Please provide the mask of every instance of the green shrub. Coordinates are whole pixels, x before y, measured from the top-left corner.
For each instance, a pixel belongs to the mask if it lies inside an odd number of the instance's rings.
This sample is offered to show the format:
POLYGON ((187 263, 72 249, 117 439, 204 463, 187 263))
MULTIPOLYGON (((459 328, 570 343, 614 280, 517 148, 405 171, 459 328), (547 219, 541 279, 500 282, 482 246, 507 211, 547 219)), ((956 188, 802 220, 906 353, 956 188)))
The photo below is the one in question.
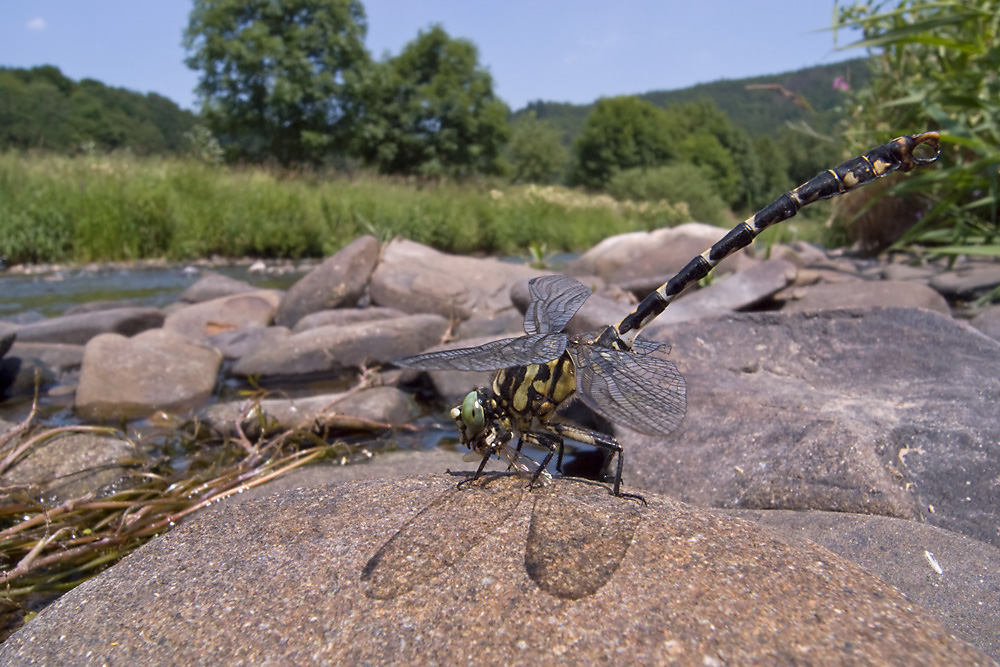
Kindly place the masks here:
POLYGON ((607 191, 618 200, 682 202, 686 203, 691 219, 712 224, 727 225, 733 220, 733 215, 720 196, 711 176, 704 168, 688 163, 676 163, 664 166, 645 169, 638 168, 622 171, 613 176, 607 187, 607 191))

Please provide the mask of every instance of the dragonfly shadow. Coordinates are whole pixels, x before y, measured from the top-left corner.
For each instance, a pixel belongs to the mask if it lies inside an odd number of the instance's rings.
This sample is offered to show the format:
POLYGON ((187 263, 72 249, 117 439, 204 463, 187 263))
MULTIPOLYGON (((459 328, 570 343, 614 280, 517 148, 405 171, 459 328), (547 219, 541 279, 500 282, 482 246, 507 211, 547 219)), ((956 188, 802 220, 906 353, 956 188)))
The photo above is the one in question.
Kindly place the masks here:
POLYGON ((525 496, 533 498, 532 517, 524 553, 524 565, 528 575, 543 591, 558 598, 575 600, 597 593, 618 569, 628 550, 642 515, 635 502, 609 496, 605 486, 580 480, 558 480, 546 487, 529 491, 520 476, 503 474, 485 476, 443 492, 391 537, 363 567, 360 580, 368 598, 383 600, 394 599, 435 578, 470 556, 470 551, 488 536, 503 533, 525 496))

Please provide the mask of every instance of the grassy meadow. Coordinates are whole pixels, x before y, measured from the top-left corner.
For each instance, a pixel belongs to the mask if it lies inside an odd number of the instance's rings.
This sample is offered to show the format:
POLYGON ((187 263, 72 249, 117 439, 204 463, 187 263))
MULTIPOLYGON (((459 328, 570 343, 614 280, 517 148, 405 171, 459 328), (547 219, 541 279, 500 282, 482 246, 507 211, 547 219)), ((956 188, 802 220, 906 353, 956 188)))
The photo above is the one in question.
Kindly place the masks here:
MULTIPOLYGON (((594 195, 558 186, 512 185, 501 182, 430 183, 365 175, 351 177, 331 172, 292 172, 256 167, 234 168, 181 159, 143 158, 121 155, 71 157, 10 152, 0 155, 0 253, 8 263, 123 261, 155 257, 179 261, 211 256, 281 258, 327 256, 361 234, 372 233, 384 241, 399 235, 449 252, 527 255, 531 246, 551 252, 583 250, 613 234, 672 225, 692 220, 686 203, 618 201, 607 195, 594 195)), ((735 218, 708 222, 729 227, 735 218)))

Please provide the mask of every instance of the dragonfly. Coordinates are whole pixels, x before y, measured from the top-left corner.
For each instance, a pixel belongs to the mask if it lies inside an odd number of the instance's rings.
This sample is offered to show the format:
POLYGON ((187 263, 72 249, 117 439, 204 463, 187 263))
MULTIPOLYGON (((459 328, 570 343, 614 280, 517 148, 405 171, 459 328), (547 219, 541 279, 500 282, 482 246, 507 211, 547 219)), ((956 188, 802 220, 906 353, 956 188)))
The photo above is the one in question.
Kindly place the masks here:
POLYGON ((897 171, 904 172, 935 162, 940 153, 938 131, 899 137, 821 173, 778 198, 728 232, 719 241, 687 263, 676 275, 649 294, 619 322, 589 333, 569 335, 564 329, 593 290, 567 276, 549 275, 532 279, 528 285, 531 298, 522 322, 526 335, 502 339, 475 347, 428 352, 395 360, 397 366, 421 370, 497 371, 491 385, 473 390, 449 414, 455 420, 462 443, 481 460, 472 480, 478 479, 490 458, 504 456, 522 475, 529 466, 518 455, 526 443, 548 452, 533 469, 529 486, 549 481, 542 475, 557 452, 557 472, 561 472, 564 441, 568 439, 607 451, 606 471, 617 456, 612 495, 642 498, 621 492, 624 453, 616 438, 560 418, 560 408, 577 399, 609 421, 649 435, 667 435, 680 425, 686 411, 686 384, 675 363, 664 358, 670 346, 638 337, 639 333, 691 285, 706 277, 719 262, 751 243, 764 230, 795 215, 804 206, 854 190, 897 171))

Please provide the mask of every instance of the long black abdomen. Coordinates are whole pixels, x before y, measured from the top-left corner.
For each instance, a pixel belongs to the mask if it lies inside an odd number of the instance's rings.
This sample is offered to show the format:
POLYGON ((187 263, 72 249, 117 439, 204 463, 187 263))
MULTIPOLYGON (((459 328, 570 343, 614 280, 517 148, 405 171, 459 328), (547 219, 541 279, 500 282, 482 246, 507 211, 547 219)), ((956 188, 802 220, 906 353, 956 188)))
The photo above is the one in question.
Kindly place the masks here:
POLYGON ((936 131, 918 135, 900 137, 819 174, 805 183, 779 197, 729 232, 713 246, 694 258, 666 283, 651 293, 628 315, 602 337, 601 343, 619 346, 614 339, 629 348, 639 331, 661 313, 688 286, 706 277, 715 266, 725 258, 748 245, 766 228, 792 217, 804 206, 861 187, 897 170, 908 171, 919 165, 931 163, 937 158, 939 135, 936 131), (919 157, 914 154, 915 148, 926 144, 935 154, 930 157, 919 157))

